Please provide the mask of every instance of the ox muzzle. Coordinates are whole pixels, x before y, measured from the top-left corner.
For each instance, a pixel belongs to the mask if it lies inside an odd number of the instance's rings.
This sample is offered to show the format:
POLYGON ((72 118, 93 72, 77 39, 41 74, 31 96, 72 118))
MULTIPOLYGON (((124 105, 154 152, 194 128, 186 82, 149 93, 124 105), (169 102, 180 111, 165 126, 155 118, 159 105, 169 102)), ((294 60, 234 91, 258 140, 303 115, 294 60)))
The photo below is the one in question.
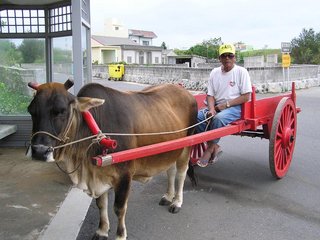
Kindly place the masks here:
POLYGON ((37 144, 35 145, 30 145, 27 151, 27 156, 35 160, 38 160, 48 162, 53 162, 55 161, 53 155, 53 147, 49 147, 41 144, 37 144))

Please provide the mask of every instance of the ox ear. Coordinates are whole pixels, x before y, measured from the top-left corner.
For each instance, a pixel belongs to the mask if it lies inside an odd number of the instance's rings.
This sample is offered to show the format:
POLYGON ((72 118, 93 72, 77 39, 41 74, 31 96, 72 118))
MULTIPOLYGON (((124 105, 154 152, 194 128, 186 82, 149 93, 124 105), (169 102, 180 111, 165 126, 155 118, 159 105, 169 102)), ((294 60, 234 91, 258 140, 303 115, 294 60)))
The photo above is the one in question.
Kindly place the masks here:
POLYGON ((70 89, 74 84, 74 81, 73 80, 69 78, 64 84, 66 90, 70 89))
POLYGON ((95 98, 83 97, 78 97, 78 102, 79 110, 82 112, 87 111, 92 108, 95 107, 102 105, 105 101, 104 99, 95 98))

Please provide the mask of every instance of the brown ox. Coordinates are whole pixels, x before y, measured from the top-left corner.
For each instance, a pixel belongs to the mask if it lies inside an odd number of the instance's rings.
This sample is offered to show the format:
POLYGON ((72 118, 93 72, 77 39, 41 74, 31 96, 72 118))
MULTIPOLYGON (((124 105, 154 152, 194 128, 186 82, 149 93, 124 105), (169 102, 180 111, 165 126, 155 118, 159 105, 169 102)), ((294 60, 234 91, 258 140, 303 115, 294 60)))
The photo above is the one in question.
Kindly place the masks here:
MULTIPOLYGON (((65 84, 55 83, 49 83, 36 86, 28 84, 38 91, 27 109, 32 116, 33 126, 33 135, 28 153, 32 158, 45 161, 63 161, 68 172, 73 183, 95 199, 100 212, 100 224, 93 239, 108 239, 109 223, 107 210, 108 190, 113 187, 115 193, 114 210, 118 218, 117 239, 126 239, 127 235, 125 223, 125 217, 131 181, 136 180, 144 182, 162 171, 167 171, 168 181, 167 191, 160 200, 160 205, 169 205, 169 211, 175 213, 180 210, 183 200, 183 187, 188 167, 189 153, 189 147, 153 156, 138 159, 101 168, 93 165, 90 161, 91 157, 101 154, 102 147, 97 144, 90 146, 91 141, 85 141, 61 148, 55 148, 61 143, 56 139, 65 138, 68 142, 90 136, 91 134, 88 127, 82 117, 81 112, 89 109, 103 132, 124 133, 143 133, 172 131, 186 128, 196 123, 197 107, 195 99, 186 89, 170 84, 150 87, 138 92, 122 92, 96 84, 88 84, 81 89, 76 97, 67 91, 74 84, 69 79, 65 84), (177 175, 177 187, 176 191, 174 184, 177 175)), ((192 129, 173 134, 150 136, 114 136, 118 143, 117 151, 125 150, 191 135, 192 129)))

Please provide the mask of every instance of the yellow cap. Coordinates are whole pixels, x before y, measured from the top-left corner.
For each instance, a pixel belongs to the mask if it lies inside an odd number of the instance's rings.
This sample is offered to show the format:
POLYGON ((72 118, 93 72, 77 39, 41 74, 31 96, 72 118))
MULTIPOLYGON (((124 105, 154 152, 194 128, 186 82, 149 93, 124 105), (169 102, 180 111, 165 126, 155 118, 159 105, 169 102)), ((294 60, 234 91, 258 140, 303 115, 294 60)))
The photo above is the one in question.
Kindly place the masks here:
POLYGON ((235 54, 235 46, 232 44, 224 44, 220 46, 219 49, 219 56, 225 53, 231 53, 235 54))

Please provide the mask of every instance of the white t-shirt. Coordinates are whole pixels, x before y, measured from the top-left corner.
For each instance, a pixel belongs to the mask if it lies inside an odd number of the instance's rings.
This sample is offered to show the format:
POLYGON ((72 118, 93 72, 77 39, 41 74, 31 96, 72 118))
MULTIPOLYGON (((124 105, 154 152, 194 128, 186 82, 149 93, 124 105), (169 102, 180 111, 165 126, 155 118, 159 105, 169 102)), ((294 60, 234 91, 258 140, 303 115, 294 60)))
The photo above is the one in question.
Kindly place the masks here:
POLYGON ((244 68, 238 65, 234 65, 233 69, 228 72, 223 72, 221 67, 215 68, 211 71, 210 76, 208 82, 208 86, 207 95, 213 96, 216 101, 216 105, 236 98, 243 94, 247 93, 252 92, 252 87, 248 71, 244 68))

